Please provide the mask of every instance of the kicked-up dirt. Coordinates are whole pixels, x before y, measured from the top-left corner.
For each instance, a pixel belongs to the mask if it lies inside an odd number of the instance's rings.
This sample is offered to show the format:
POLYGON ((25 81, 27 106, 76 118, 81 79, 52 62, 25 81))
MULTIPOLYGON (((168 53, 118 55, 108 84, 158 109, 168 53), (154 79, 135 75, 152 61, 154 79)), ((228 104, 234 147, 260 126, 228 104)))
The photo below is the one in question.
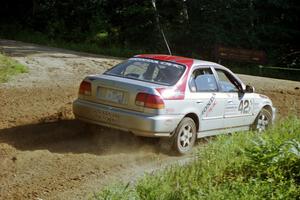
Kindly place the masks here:
MULTIPOLYGON (((157 140, 139 138, 127 133, 94 126, 88 126, 75 120, 72 114, 72 101, 76 98, 79 84, 83 77, 89 74, 100 73, 121 61, 123 59, 83 53, 7 40, 0 40, 0 51, 4 52, 29 68, 29 73, 17 75, 7 83, 0 84, 0 199, 85 199, 105 186, 119 180, 127 182, 133 181, 145 172, 150 172, 175 163, 188 161, 193 156, 173 157, 163 153, 156 147, 157 140)), ((254 86, 257 91, 271 97, 280 117, 284 117, 290 114, 300 115, 300 82, 281 80, 243 75, 239 75, 244 82, 254 86)))

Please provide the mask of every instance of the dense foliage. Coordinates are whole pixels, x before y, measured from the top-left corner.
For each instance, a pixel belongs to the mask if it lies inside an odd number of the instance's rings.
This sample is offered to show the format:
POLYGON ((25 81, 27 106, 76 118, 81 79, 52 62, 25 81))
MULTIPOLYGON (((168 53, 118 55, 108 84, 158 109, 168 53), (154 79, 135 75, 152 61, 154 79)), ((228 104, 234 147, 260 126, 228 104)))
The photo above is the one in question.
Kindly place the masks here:
POLYGON ((300 199, 300 120, 296 118, 292 118, 279 124, 274 128, 268 131, 264 135, 248 132, 235 134, 231 136, 218 136, 215 140, 211 140, 207 145, 199 145, 198 154, 195 160, 188 165, 180 166, 174 166, 155 175, 151 174, 146 176, 133 185, 121 185, 111 186, 92 196, 91 199, 120 199, 153 200, 162 199, 166 200, 183 199, 254 199, 300 199))
MULTIPOLYGON (((296 0, 230 0, 226 1, 220 0, 156 0, 156 5, 159 16, 159 20, 174 53, 189 56, 199 56, 208 59, 212 59, 212 51, 216 45, 263 50, 267 52, 269 63, 279 66, 299 67, 299 42, 298 38, 300 31, 299 24, 300 2, 296 0)), ((25 30, 42 33, 50 40, 56 40, 85 43, 91 43, 105 48, 115 46, 128 49, 141 49, 150 52, 159 52, 168 53, 159 30, 151 0, 142 0, 138 1, 128 0, 87 0, 83 1, 77 0, 33 0, 29 1, 11 0, 2 2, 0 8, 0 31, 2 36, 10 37, 25 30)))

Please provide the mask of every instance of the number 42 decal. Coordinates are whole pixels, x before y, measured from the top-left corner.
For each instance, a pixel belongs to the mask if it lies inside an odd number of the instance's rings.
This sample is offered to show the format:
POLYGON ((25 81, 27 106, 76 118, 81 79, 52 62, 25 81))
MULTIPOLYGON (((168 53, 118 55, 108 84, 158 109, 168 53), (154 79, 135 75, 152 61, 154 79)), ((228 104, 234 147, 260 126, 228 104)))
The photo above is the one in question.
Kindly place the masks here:
POLYGON ((252 104, 253 103, 249 100, 241 100, 238 108, 238 111, 242 113, 242 114, 246 114, 250 113, 252 104))

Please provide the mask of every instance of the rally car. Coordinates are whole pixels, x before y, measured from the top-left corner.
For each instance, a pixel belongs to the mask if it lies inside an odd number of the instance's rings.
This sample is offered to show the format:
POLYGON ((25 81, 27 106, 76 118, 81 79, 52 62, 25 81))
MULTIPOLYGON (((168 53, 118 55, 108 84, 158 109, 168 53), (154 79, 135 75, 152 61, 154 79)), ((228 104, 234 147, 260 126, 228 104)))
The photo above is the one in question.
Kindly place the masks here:
POLYGON ((230 70, 216 63, 177 56, 145 54, 135 56, 113 67, 102 74, 90 75, 84 78, 80 85, 78 98, 73 103, 73 111, 76 118, 86 122, 130 132, 136 135, 150 137, 163 137, 170 141, 175 152, 182 154, 189 152, 198 138, 219 134, 254 129, 258 131, 263 131, 271 125, 275 118, 275 109, 267 96, 255 93, 253 87, 245 84, 230 70))

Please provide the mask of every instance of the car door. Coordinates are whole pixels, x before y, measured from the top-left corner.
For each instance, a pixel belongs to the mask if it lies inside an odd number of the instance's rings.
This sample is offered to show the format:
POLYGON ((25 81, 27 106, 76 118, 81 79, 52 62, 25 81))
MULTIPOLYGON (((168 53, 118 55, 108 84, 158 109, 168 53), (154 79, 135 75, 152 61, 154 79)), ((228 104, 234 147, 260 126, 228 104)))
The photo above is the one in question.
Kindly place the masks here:
POLYGON ((246 93, 240 92, 242 91, 242 87, 240 83, 232 74, 232 73, 226 70, 215 68, 215 69, 220 90, 220 93, 223 93, 225 96, 224 103, 225 101, 224 108, 224 128, 228 128, 248 125, 252 122, 253 108, 253 99, 251 95, 246 93))
POLYGON ((224 94, 218 92, 219 88, 214 75, 210 67, 199 67, 194 69, 192 73, 188 83, 189 89, 189 99, 193 105, 195 105, 197 109, 197 114, 200 122, 199 131, 206 131, 218 129, 223 128, 224 103, 224 94))

